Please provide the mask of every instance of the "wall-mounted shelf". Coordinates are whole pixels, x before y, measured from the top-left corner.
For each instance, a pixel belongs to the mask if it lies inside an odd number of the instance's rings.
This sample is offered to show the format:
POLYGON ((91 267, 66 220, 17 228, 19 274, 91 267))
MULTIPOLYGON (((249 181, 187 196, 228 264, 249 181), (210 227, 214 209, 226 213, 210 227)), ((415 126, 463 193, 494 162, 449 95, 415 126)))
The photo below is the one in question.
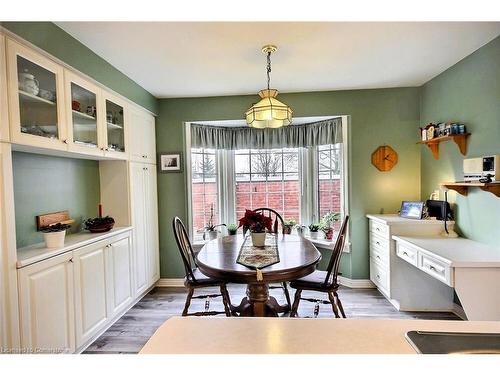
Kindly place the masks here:
POLYGON ((446 141, 453 140, 457 145, 462 155, 466 155, 467 151, 467 146, 466 142, 468 137, 471 133, 467 133, 463 134, 458 134, 438 137, 425 141, 420 141, 416 144, 426 144, 432 152, 435 159, 439 159, 439 144, 446 141))
POLYGON ((500 183, 491 183, 469 182, 446 182, 441 184, 443 186, 449 189, 457 191, 461 195, 467 196, 469 187, 479 187, 481 190, 489 192, 500 198, 500 183))

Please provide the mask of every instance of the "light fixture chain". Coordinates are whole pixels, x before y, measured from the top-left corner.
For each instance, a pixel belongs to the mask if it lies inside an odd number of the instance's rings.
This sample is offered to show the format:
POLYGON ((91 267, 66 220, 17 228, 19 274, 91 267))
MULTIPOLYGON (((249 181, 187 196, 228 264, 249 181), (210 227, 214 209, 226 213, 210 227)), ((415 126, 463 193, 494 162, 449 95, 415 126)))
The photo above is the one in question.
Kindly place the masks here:
POLYGON ((271 57, 271 51, 268 51, 267 56, 267 88, 269 91, 270 87, 270 82, 271 64, 271 60, 270 55, 271 57))

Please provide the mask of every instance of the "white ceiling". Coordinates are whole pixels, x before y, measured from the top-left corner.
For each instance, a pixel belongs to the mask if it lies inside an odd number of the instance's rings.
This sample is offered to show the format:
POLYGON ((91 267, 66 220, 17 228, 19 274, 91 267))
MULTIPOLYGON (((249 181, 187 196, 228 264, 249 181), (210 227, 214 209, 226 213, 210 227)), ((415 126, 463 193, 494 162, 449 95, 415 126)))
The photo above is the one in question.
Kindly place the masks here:
POLYGON ((414 86, 423 84, 500 34, 500 22, 411 22, 405 23, 375 22, 259 22, 87 22, 56 22, 59 26, 157 97, 180 97, 255 94, 266 85, 265 58, 260 49, 263 45, 271 43, 278 45, 278 50, 272 57, 271 86, 282 92, 289 92, 414 86))

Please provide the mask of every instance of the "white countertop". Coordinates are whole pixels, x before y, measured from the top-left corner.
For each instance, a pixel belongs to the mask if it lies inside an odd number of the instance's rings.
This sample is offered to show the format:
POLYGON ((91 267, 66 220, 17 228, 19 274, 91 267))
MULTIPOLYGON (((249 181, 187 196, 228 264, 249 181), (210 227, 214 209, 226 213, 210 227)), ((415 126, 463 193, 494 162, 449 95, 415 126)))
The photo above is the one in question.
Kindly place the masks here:
MULTIPOLYGON (((380 222, 387 225, 402 224, 407 224, 430 225, 444 225, 444 221, 438 220, 434 218, 418 220, 419 219, 413 219, 403 218, 396 214, 367 214, 366 217, 373 220, 380 222)), ((454 224, 454 221, 447 221, 448 224, 454 224)))
POLYGON ((500 267, 500 247, 494 247, 464 238, 428 237, 419 237, 391 236, 394 240, 403 242, 418 248, 421 251, 437 257, 447 263, 452 267, 500 267))
POLYGON ((21 268, 40 261, 75 249, 113 236, 125 232, 129 231, 133 228, 129 226, 127 227, 116 227, 107 232, 101 233, 80 232, 80 233, 66 235, 64 247, 58 248, 46 248, 45 243, 41 243, 22 248, 17 249, 17 268, 21 268))
POLYGON ((416 352, 405 339, 405 332, 413 330, 464 332, 481 332, 500 333, 500 322, 472 321, 416 320, 371 320, 319 318, 315 319, 299 318, 245 318, 173 317, 168 320, 158 329, 141 350, 140 354, 415 354, 416 352))

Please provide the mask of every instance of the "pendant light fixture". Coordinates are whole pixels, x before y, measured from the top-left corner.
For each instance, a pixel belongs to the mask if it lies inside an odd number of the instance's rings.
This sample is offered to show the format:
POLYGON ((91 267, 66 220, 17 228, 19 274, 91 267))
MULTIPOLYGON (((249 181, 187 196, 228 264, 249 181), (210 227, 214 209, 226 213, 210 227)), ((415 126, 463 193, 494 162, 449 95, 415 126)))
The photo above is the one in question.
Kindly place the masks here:
POLYGON ((277 47, 273 45, 267 45, 262 48, 262 52, 267 55, 267 89, 259 91, 260 101, 247 110, 245 114, 247 123, 250 127, 259 128, 277 128, 289 125, 292 121, 292 109, 287 105, 277 100, 278 90, 274 89, 270 89, 271 57, 271 53, 276 52, 277 47))

